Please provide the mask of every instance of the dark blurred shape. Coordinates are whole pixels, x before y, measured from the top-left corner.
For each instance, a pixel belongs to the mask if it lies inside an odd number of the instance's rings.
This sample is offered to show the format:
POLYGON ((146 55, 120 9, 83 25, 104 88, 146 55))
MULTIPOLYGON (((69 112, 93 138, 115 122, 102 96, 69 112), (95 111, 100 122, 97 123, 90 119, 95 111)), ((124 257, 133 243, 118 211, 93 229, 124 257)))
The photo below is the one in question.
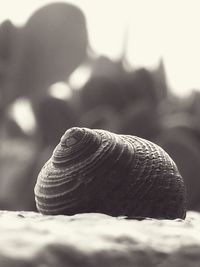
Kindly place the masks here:
POLYGON ((188 209, 200 211, 200 198, 199 194, 200 190, 200 181, 199 177, 200 167, 200 127, 196 123, 195 117, 183 113, 181 114, 176 114, 172 115, 164 121, 163 126, 163 131, 157 143, 162 146, 170 155, 174 159, 185 182, 187 190, 188 196, 188 209))
POLYGON ((160 101, 164 99, 167 95, 167 87, 163 62, 161 62, 157 69, 153 72, 143 68, 138 69, 128 72, 125 70, 121 61, 115 62, 108 58, 101 56, 92 63, 92 76, 89 81, 85 84, 80 92, 80 98, 83 115, 82 118, 82 122, 89 127, 98 126, 98 127, 102 126, 102 129, 111 129, 113 120, 117 126, 115 132, 119 132, 125 134, 131 134, 146 138, 153 141, 160 133, 161 129, 160 119, 160 101), (116 113, 114 117, 111 114, 109 110, 116 113), (159 92, 159 86, 162 86, 162 92, 159 92), (117 120, 113 119, 117 116, 117 120))
POLYGON ((37 106, 34 106, 36 118, 37 119, 39 132, 38 134, 41 142, 41 146, 45 147, 49 146, 53 147, 59 142, 60 138, 67 129, 73 126, 77 126, 78 120, 78 115, 75 110, 71 105, 69 101, 58 99, 47 95, 38 101, 37 106))
POLYGON ((159 101, 161 101, 167 97, 168 95, 169 94, 167 81, 165 68, 164 61, 161 59, 157 68, 151 71, 152 76, 155 86, 157 94, 159 101))
POLYGON ((194 89, 189 96, 182 100, 182 106, 181 106, 183 111, 187 112, 192 115, 196 116, 199 120, 200 123, 200 91, 194 89))
POLYGON ((131 135, 135 135, 153 141, 161 131, 161 126, 160 119, 161 119, 159 115, 156 107, 146 101, 139 101, 129 106, 125 109, 121 115, 120 133, 123 133, 131 135))
POLYGON ((5 139, 1 139, 0 164, 1 175, 0 176, 0 208, 8 210, 33 210, 35 205, 34 200, 33 188, 35 181, 34 177, 32 176, 33 170, 33 163, 37 154, 37 147, 35 143, 29 140, 22 138, 9 138, 5 136, 5 139))
POLYGON ((158 105, 158 100, 159 100, 157 92, 151 73, 147 69, 143 68, 141 68, 127 74, 126 81, 125 85, 126 85, 125 89, 129 100, 131 103, 139 101, 147 101, 147 102, 152 104, 153 105, 158 105))
POLYGON ((32 15, 23 29, 21 37, 21 51, 24 51, 19 56, 18 68, 19 70, 16 74, 16 86, 19 94, 38 99, 42 95, 44 90, 47 90, 50 85, 56 82, 66 80, 69 75, 74 71, 85 58, 88 44, 87 31, 85 18, 82 12, 79 8, 67 3, 53 3, 41 8, 32 15))
POLYGON ((118 79, 123 75, 124 71, 121 61, 114 61, 107 57, 102 55, 98 57, 93 60, 92 65, 92 77, 94 76, 113 77, 117 79, 118 79))
POLYGON ((120 121, 119 115, 113 108, 109 106, 105 106, 101 105, 103 106, 98 106, 84 113, 80 118, 80 126, 83 127, 87 127, 93 129, 102 129, 110 131, 117 133, 119 129, 119 125, 120 121))
POLYGON ((115 81, 114 77, 98 76, 94 76, 85 84, 80 92, 80 98, 83 111, 88 111, 94 108, 102 106, 107 106, 117 111, 119 111, 123 109, 126 105, 127 101, 127 96, 124 91, 120 84, 115 81))
POLYGON ((6 127, 6 134, 8 139, 11 138, 11 139, 14 138, 20 138, 27 139, 28 137, 25 132, 24 132, 20 126, 16 121, 14 118, 7 116, 4 123, 5 123, 4 127, 6 127))
POLYGON ((16 46, 18 31, 17 27, 14 26, 11 21, 7 20, 5 20, 0 26, 0 107, 2 111, 11 103, 13 99, 13 95, 15 95, 14 91, 10 91, 10 88, 8 88, 8 84, 9 84, 13 74, 11 70, 13 68, 15 52, 16 52, 16 46))
POLYGON ((149 140, 154 140, 160 132, 161 130, 159 109, 160 101, 160 96, 158 93, 158 84, 155 83, 155 78, 152 73, 148 70, 144 68, 140 68, 130 72, 127 72, 123 77, 123 85, 124 93, 126 96, 127 101, 126 106, 121 113, 120 133, 134 135, 145 138, 149 140))
POLYGON ((13 54, 12 56, 13 50, 13 41, 16 31, 16 29, 12 22, 8 20, 5 20, 0 26, 0 56, 1 64, 4 63, 6 64, 11 61, 13 54))
POLYGON ((173 129, 175 128, 179 130, 193 135, 196 139, 200 141, 200 126, 198 117, 192 114, 190 114, 187 112, 179 112, 172 114, 163 116, 162 119, 162 124, 163 130, 168 129, 173 129))

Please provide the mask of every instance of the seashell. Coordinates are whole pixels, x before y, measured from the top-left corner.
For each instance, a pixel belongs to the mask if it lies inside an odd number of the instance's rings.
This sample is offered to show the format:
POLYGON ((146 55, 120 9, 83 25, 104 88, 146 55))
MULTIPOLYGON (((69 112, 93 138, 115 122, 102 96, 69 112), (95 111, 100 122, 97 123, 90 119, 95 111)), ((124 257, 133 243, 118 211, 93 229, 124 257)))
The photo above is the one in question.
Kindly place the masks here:
POLYGON ((114 216, 118 216, 122 215, 134 217, 140 217, 163 218, 171 219, 178 218, 185 218, 186 212, 186 194, 183 180, 175 164, 168 154, 161 148, 149 141, 135 136, 125 135, 120 135, 103 130, 73 127, 65 132, 54 151, 52 156, 44 166, 39 174, 35 188, 35 198, 38 211, 44 214, 64 214, 68 215, 91 212, 103 213, 114 216))

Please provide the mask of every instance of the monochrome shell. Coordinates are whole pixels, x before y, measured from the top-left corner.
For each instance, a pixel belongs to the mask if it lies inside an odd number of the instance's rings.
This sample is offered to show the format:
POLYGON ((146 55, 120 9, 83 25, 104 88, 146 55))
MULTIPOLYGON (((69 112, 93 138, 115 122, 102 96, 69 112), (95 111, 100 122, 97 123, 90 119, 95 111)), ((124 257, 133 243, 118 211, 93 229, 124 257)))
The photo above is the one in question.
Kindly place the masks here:
POLYGON ((183 180, 175 164, 168 154, 161 148, 151 142, 135 136, 125 135, 120 135, 103 130, 73 127, 65 132, 54 151, 52 156, 44 166, 39 174, 35 188, 35 198, 38 211, 44 214, 63 214, 70 215, 80 213, 88 213, 92 212, 103 213, 113 216, 144 217, 173 219, 176 218, 185 218, 186 212, 186 194, 183 180))

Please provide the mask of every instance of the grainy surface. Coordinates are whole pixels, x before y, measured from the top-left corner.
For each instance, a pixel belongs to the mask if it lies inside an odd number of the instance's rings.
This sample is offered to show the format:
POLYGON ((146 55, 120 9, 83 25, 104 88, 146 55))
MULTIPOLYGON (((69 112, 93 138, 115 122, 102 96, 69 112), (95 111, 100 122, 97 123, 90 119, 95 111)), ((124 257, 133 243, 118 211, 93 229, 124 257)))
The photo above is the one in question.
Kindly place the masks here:
POLYGON ((162 220, 148 219, 141 221, 124 219, 123 217, 116 218, 101 214, 80 214, 72 216, 46 216, 31 212, 16 212, 0 211, 0 266, 3 267, 37 267, 44 267, 48 266, 57 267, 73 267, 77 266, 86 267, 135 267, 165 267, 172 266, 181 267, 200 266, 200 213, 188 212, 186 220, 162 220))

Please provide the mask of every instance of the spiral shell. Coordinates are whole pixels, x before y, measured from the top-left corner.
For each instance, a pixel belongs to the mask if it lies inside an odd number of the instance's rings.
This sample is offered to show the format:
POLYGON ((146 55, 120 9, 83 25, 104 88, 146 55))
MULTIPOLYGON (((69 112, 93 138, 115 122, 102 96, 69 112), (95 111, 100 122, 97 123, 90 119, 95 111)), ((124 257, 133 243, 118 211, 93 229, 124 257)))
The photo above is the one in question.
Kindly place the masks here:
POLYGON ((95 212, 108 214, 114 216, 118 216, 123 215, 137 217, 166 218, 168 219, 181 218, 185 218, 186 210, 186 195, 183 180, 175 164, 168 154, 161 148, 149 141, 135 136, 115 134, 104 130, 94 130, 86 128, 81 128, 73 127, 65 132, 60 142, 55 149, 52 156, 44 166, 39 174, 35 188, 35 194, 36 204, 39 211, 44 214, 63 214, 70 215, 78 213, 95 212))

